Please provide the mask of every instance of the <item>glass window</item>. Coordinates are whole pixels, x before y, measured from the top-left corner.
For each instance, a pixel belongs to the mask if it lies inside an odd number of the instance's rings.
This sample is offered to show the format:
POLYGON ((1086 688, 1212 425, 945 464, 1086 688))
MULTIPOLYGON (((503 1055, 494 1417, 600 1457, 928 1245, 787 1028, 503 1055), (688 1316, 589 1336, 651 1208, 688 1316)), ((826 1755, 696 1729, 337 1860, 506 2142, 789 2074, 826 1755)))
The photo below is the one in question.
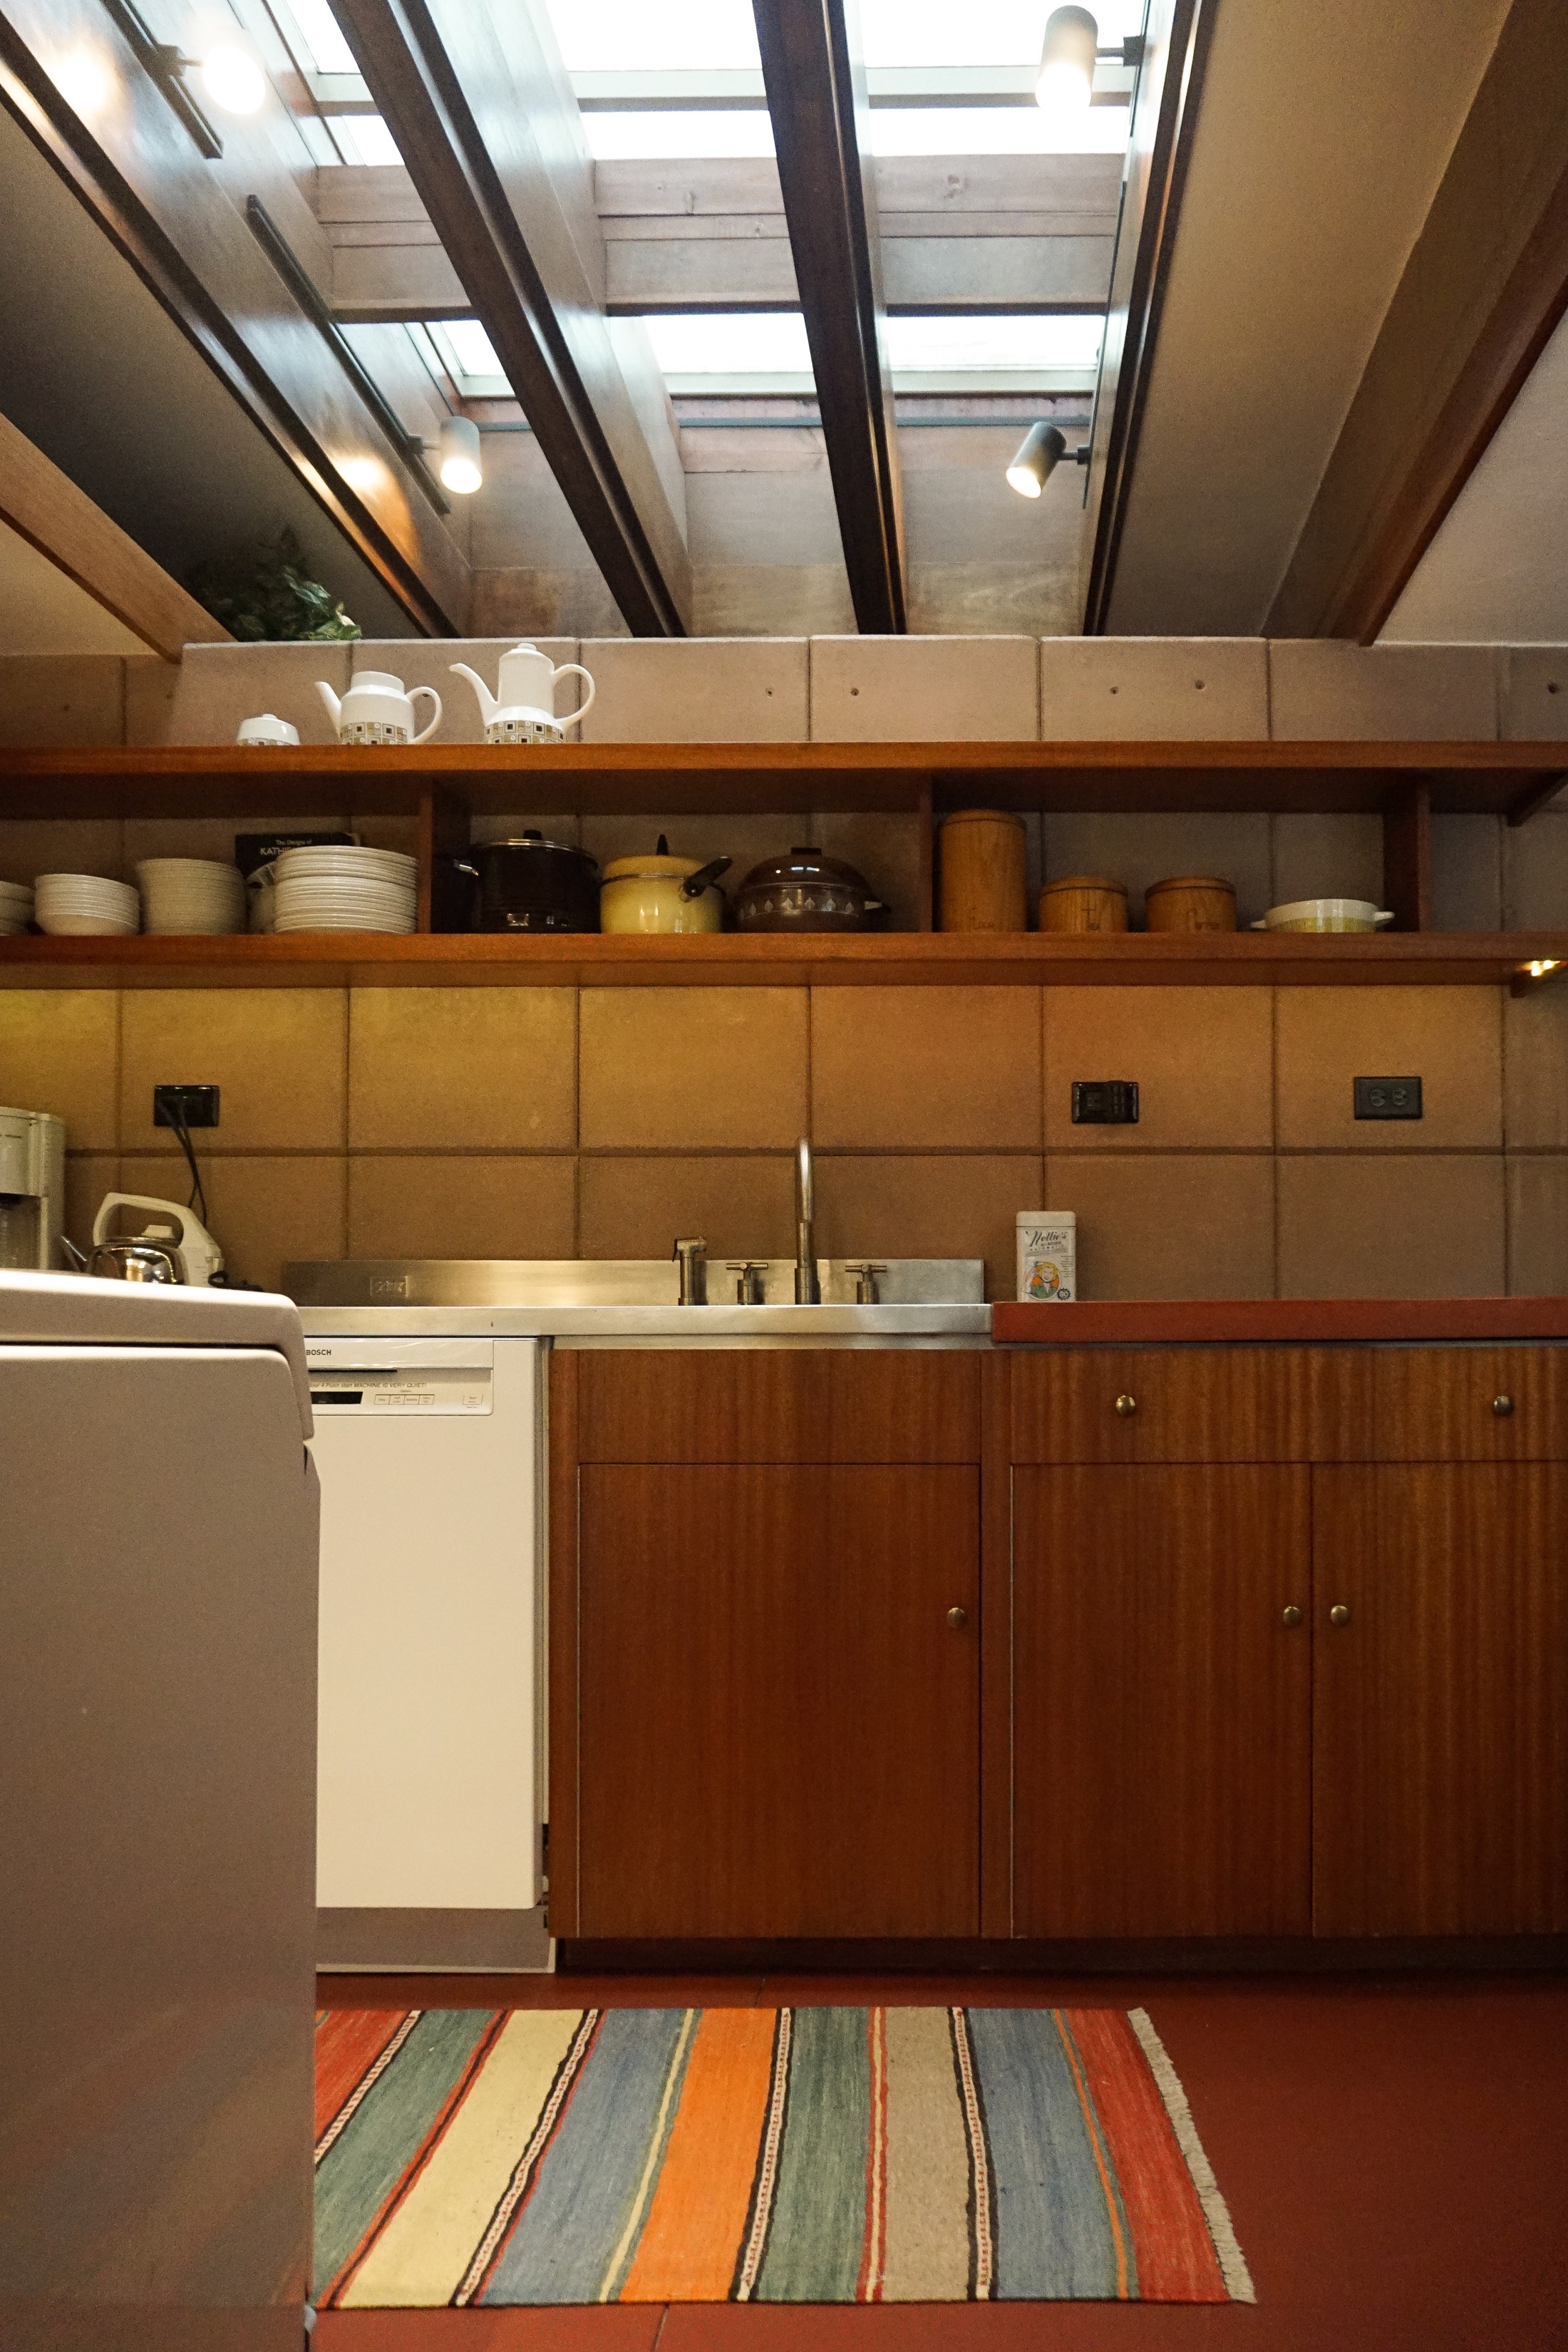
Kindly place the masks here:
POLYGON ((567 70, 633 72, 760 68, 760 59, 751 0, 546 0, 552 25, 567 70))
POLYGON ((591 154, 597 160, 649 159, 726 159, 769 156, 774 152, 771 119, 764 108, 742 110, 637 110, 622 112, 588 110, 582 118, 591 154))
POLYGON ((320 74, 358 73, 357 62, 333 15, 329 0, 289 0, 289 11, 309 52, 309 61, 320 74))
MULTIPOLYGON (((961 7, 949 0, 860 0, 859 13, 863 52, 868 68, 1021 64, 1037 66, 1043 45, 1045 24, 1057 0, 964 0, 961 7)), ((1101 0, 1093 9, 1100 30, 1100 47, 1109 47, 1142 30, 1146 0, 1101 0)))

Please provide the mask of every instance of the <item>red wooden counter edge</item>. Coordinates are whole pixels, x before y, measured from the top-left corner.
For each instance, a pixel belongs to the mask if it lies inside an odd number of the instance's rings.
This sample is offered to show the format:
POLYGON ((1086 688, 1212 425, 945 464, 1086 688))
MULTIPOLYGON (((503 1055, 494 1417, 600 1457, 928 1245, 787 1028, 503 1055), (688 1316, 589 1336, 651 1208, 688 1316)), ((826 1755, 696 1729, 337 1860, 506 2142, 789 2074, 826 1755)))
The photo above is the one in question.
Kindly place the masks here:
POLYGON ((992 1338, 998 1344, 1128 1344, 1165 1341, 1334 1341, 1511 1339, 1568 1338, 1568 1297, 1501 1298, 1201 1301, 1197 1300, 1051 1304, 999 1301, 993 1307, 992 1338))

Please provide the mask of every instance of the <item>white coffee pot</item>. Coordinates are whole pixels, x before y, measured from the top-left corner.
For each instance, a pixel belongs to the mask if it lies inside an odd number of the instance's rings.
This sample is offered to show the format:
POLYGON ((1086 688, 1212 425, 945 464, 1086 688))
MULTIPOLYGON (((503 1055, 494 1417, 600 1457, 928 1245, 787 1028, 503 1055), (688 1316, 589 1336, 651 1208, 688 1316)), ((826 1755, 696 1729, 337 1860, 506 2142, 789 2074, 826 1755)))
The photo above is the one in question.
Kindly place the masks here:
POLYGON ((434 688, 419 685, 407 693, 396 675, 363 669, 353 675, 349 688, 341 699, 325 681, 316 682, 341 742, 365 745, 419 744, 435 731, 442 715, 441 698, 434 688), (419 696, 427 696, 434 705, 434 713, 421 732, 414 733, 414 703, 419 696))
POLYGON ((478 695, 487 742, 560 742, 566 728, 579 720, 592 706, 596 689, 593 677, 576 662, 553 667, 548 656, 531 644, 521 642, 500 656, 498 697, 466 663, 452 664, 453 673, 467 678, 478 695), (587 692, 579 708, 564 718, 555 716, 554 688, 560 677, 574 674, 586 681, 587 692))

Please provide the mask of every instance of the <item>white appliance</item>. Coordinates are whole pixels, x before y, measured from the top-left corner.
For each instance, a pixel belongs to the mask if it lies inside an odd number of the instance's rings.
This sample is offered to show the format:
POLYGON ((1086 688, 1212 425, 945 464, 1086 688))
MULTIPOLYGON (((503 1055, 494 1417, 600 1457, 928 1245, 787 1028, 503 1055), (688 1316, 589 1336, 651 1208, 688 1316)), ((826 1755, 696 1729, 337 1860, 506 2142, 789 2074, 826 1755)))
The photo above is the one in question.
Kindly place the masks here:
POLYGON ((318 1883, 320 1958, 327 1968, 485 1968, 548 1966, 550 1950, 542 1906, 543 1812, 542 1343, 533 1338, 420 1338, 386 1330, 395 1315, 378 1316, 374 1336, 327 1332, 318 1310, 306 1340, 322 1493, 318 1883))
POLYGON ((313 1806, 317 1500, 307 1382, 297 1310, 281 1297, 0 1273, 0 2338, 9 2352, 277 2351, 301 2343, 312 2232, 313 1806))
POLYGON ((63 1214, 65 1131, 63 1121, 49 1114, 0 1106, 0 1268, 51 1271, 59 1268, 63 1214))

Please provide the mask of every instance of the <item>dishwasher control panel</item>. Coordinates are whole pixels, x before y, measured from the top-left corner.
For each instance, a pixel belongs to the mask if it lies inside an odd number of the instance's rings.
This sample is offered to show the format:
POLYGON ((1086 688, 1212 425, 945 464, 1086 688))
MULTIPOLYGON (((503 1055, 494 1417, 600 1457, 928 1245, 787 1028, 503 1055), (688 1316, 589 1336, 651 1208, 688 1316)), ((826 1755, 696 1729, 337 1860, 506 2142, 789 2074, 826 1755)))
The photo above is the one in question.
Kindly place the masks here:
POLYGON ((311 1402, 320 1418, 489 1414, 493 1409, 493 1343, 478 1341, 324 1339, 311 1338, 306 1347, 311 1402))

